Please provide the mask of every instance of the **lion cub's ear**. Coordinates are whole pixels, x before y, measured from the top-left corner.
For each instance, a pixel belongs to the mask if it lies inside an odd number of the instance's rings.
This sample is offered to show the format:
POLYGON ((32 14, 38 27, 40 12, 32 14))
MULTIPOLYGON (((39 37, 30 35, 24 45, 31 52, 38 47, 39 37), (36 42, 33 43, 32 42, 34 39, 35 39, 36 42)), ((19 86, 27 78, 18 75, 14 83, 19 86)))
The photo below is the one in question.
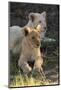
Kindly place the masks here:
POLYGON ((29 16, 29 18, 33 23, 35 19, 35 14, 34 13, 30 13, 29 16))
POLYGON ((37 31, 40 32, 42 31, 42 27, 39 23, 36 28, 37 31))
POLYGON ((30 32, 30 28, 28 27, 27 26, 24 30, 24 35, 27 36, 30 32))

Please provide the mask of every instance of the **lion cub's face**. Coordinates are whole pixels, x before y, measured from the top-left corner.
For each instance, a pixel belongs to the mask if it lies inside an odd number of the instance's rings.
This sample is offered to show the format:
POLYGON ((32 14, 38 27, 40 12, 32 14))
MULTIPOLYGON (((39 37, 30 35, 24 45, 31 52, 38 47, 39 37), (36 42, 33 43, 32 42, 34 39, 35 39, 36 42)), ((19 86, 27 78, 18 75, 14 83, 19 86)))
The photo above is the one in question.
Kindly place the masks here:
POLYGON ((35 31, 33 31, 27 36, 33 46, 37 48, 38 46, 39 48, 40 42, 40 34, 35 31))
POLYGON ((25 36, 27 39, 31 44, 32 45, 34 46, 32 47, 38 48, 40 45, 40 39, 41 41, 40 37, 41 39, 40 32, 42 32, 42 30, 40 26, 39 25, 34 29, 26 28, 25 31, 25 36))

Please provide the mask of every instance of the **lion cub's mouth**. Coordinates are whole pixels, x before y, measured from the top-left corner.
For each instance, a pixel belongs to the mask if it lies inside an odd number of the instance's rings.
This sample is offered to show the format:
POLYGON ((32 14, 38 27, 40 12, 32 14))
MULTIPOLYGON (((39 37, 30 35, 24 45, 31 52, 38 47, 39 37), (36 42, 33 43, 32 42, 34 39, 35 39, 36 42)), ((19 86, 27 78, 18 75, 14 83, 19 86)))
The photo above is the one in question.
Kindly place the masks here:
POLYGON ((32 44, 34 48, 39 48, 40 44, 41 43, 34 44, 36 43, 32 44))

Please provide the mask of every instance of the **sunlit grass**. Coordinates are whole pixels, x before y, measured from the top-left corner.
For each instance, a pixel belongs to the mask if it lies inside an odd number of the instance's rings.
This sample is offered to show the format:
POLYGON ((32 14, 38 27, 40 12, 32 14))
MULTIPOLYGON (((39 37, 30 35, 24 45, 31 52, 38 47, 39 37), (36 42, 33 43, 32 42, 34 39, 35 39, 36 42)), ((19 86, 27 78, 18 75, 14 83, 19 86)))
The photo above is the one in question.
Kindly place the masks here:
POLYGON ((33 78, 31 75, 31 77, 25 76, 27 77, 23 77, 22 75, 18 75, 14 77, 13 80, 10 81, 10 87, 17 87, 30 86, 38 86, 45 85, 49 85, 49 81, 46 80, 46 81, 41 80, 33 78))

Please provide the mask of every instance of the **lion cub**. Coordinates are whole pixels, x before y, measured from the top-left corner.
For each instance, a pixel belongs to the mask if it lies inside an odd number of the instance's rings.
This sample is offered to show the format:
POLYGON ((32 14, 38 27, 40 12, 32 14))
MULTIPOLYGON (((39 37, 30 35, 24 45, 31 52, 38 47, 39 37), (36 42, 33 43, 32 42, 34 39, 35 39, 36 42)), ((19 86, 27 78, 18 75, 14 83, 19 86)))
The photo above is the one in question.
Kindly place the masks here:
POLYGON ((28 62, 29 61, 35 60, 34 67, 32 68, 38 70, 38 71, 42 70, 43 60, 42 55, 41 57, 40 46, 40 38, 41 38, 40 34, 42 31, 42 29, 40 25, 36 25, 38 26, 34 29, 29 28, 29 27, 24 29, 24 30, 25 35, 22 41, 22 49, 20 57, 18 61, 19 68, 20 67, 23 71, 25 73, 29 73, 32 69, 29 65, 28 62))

